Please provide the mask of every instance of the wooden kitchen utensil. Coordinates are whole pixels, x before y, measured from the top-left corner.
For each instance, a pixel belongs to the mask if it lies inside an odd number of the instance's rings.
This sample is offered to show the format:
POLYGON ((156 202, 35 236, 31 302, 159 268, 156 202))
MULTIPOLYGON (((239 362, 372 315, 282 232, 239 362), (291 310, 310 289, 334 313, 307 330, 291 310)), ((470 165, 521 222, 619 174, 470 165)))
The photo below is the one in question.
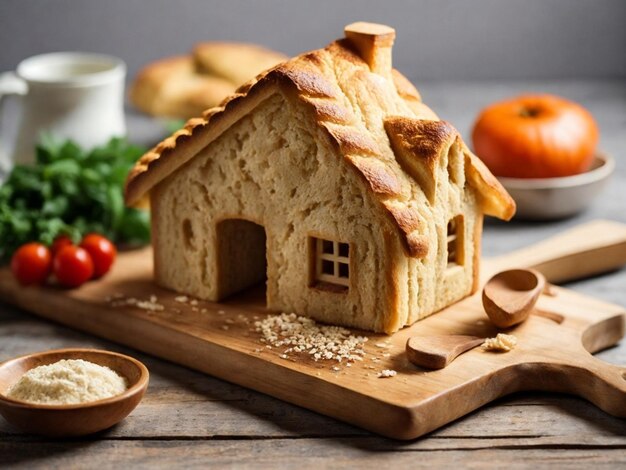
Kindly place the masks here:
POLYGON ((528 317, 545 287, 545 278, 537 271, 530 269, 513 269, 500 272, 488 280, 482 292, 482 300, 483 306, 492 323, 500 328, 507 328, 525 321, 528 317))
MULTIPOLYGON (((153 280, 151 250, 121 252, 113 269, 106 277, 73 290, 18 286, 9 269, 0 269, 0 299, 44 317, 270 395, 393 438, 412 440, 507 394, 523 390, 554 391, 582 396, 610 414, 626 417, 626 384, 624 369, 598 360, 589 354, 615 344, 624 334, 624 308, 558 287, 552 287, 552 295, 541 295, 536 309, 558 315, 564 319, 559 323, 534 314, 512 330, 518 341, 516 348, 504 355, 473 348, 442 370, 427 371, 417 368, 406 359, 405 348, 407 340, 412 336, 455 335, 494 337, 498 330, 485 317, 479 292, 391 336, 357 332, 370 338, 365 344, 366 357, 350 366, 292 356, 283 359, 281 348, 266 349, 254 327, 254 322, 267 314, 264 289, 243 293, 224 303, 199 302, 195 304, 178 302, 176 293, 157 287, 153 280), (149 310, 124 302, 124 298, 148 300, 152 294, 164 310, 149 310), (398 373, 391 378, 378 378, 386 368, 398 373)), ((544 274, 548 283, 578 278, 615 269, 626 263, 626 225, 614 222, 598 221, 578 227, 528 248, 494 259, 483 260, 481 266, 483 283, 498 271, 515 268, 533 268, 544 274)))
MULTIPOLYGON (((485 311, 494 325, 500 328, 508 328, 527 319, 537 300, 545 287, 545 279, 539 272, 529 269, 514 269, 500 272, 492 277, 485 285, 482 292, 482 300, 485 311)), ((408 360, 418 366, 430 369, 441 369, 445 367, 460 355, 483 343, 485 338, 463 335, 440 335, 442 336, 415 337, 408 339, 406 346, 406 352, 408 360)), ((549 313, 543 316, 552 317, 549 313)))
POLYGON ((461 354, 470 350, 484 342, 484 338, 474 336, 462 335, 433 335, 429 336, 415 336, 410 338, 406 344, 406 352, 408 360, 415 365, 429 369, 443 369, 457 357, 461 354))

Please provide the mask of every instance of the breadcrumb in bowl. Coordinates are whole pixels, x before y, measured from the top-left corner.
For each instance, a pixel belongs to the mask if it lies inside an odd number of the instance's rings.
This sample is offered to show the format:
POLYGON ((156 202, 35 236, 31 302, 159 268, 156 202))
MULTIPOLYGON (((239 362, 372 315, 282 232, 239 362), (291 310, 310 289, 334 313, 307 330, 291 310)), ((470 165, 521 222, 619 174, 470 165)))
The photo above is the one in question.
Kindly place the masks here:
POLYGON ((136 359, 114 352, 90 349, 62 349, 28 355, 12 359, 0 364, 0 414, 10 423, 26 432, 53 437, 67 437, 91 434, 109 428, 124 419, 139 403, 143 397, 148 386, 149 373, 146 367, 136 359), (109 368, 126 379, 128 388, 120 394, 100 400, 67 405, 38 404, 12 399, 6 396, 7 391, 27 372, 39 366, 52 364, 65 359, 80 359, 109 368))

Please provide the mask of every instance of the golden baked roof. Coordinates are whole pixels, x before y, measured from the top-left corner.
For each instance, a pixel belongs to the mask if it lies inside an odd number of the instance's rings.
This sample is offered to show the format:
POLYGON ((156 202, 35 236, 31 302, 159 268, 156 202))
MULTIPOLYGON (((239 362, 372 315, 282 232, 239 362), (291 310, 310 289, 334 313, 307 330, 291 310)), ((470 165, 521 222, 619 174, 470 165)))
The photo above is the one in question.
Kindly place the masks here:
POLYGON ((394 30, 385 26, 366 23, 355 23, 346 27, 346 38, 334 42, 325 48, 297 56, 267 71, 241 87, 219 106, 205 111, 202 117, 190 119, 185 126, 144 155, 130 172, 126 188, 126 203, 135 204, 153 187, 193 157, 267 97, 278 91, 301 102, 312 112, 317 125, 326 130, 329 140, 366 181, 398 228, 410 256, 420 257, 425 254, 428 246, 421 229, 411 190, 416 184, 416 178, 407 167, 414 158, 429 167, 455 141, 461 146, 465 159, 465 171, 468 182, 477 190, 483 213, 508 220, 514 215, 515 205, 510 196, 477 157, 472 154, 451 125, 442 121, 422 102, 418 92, 405 77, 391 67, 391 49, 395 35, 394 30))

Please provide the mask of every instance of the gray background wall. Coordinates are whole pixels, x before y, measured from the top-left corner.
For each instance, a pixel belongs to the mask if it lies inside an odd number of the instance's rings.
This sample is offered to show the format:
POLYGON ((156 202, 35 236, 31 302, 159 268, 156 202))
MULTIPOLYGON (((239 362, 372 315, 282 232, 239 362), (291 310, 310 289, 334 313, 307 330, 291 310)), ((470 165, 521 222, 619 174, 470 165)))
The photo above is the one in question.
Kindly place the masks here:
POLYGON ((0 71, 13 69, 20 59, 33 54, 58 50, 80 50, 110 53, 126 59, 131 75, 143 64, 160 57, 187 52, 195 42, 206 40, 236 40, 258 42, 291 55, 322 46, 341 35, 344 24, 359 20, 382 22, 394 26, 398 33, 395 51, 395 66, 414 79, 465 79, 626 77, 626 0, 620 0, 299 0, 229 1, 207 0, 0 0, 0 71))

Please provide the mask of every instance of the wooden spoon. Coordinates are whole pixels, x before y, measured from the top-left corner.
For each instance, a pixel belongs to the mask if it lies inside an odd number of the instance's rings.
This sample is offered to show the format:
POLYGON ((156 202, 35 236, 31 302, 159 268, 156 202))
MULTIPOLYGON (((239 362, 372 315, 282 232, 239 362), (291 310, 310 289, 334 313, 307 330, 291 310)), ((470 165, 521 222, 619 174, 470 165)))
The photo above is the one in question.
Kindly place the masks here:
POLYGON ((500 328, 507 328, 520 323, 526 320, 545 287, 546 282, 543 275, 533 269, 514 269, 503 271, 493 276, 486 284, 482 293, 482 300, 485 311, 494 325, 500 328))
POLYGON ((476 336, 460 335, 432 335, 430 336, 415 336, 408 339, 406 346, 406 353, 409 361, 418 366, 431 369, 441 369, 445 367, 461 354, 483 343, 485 339, 476 336))
MULTIPOLYGON (((530 269, 515 269, 501 272, 492 277, 484 287, 482 297, 485 310, 493 324, 501 328, 507 328, 520 323, 527 319, 539 296, 544 290, 546 286, 545 277, 538 272, 530 269)), ((464 335, 436 335, 434 336, 412 337, 406 343, 406 353, 409 361, 416 365, 431 369, 443 369, 461 354, 470 350, 484 342, 484 338, 464 335)))

